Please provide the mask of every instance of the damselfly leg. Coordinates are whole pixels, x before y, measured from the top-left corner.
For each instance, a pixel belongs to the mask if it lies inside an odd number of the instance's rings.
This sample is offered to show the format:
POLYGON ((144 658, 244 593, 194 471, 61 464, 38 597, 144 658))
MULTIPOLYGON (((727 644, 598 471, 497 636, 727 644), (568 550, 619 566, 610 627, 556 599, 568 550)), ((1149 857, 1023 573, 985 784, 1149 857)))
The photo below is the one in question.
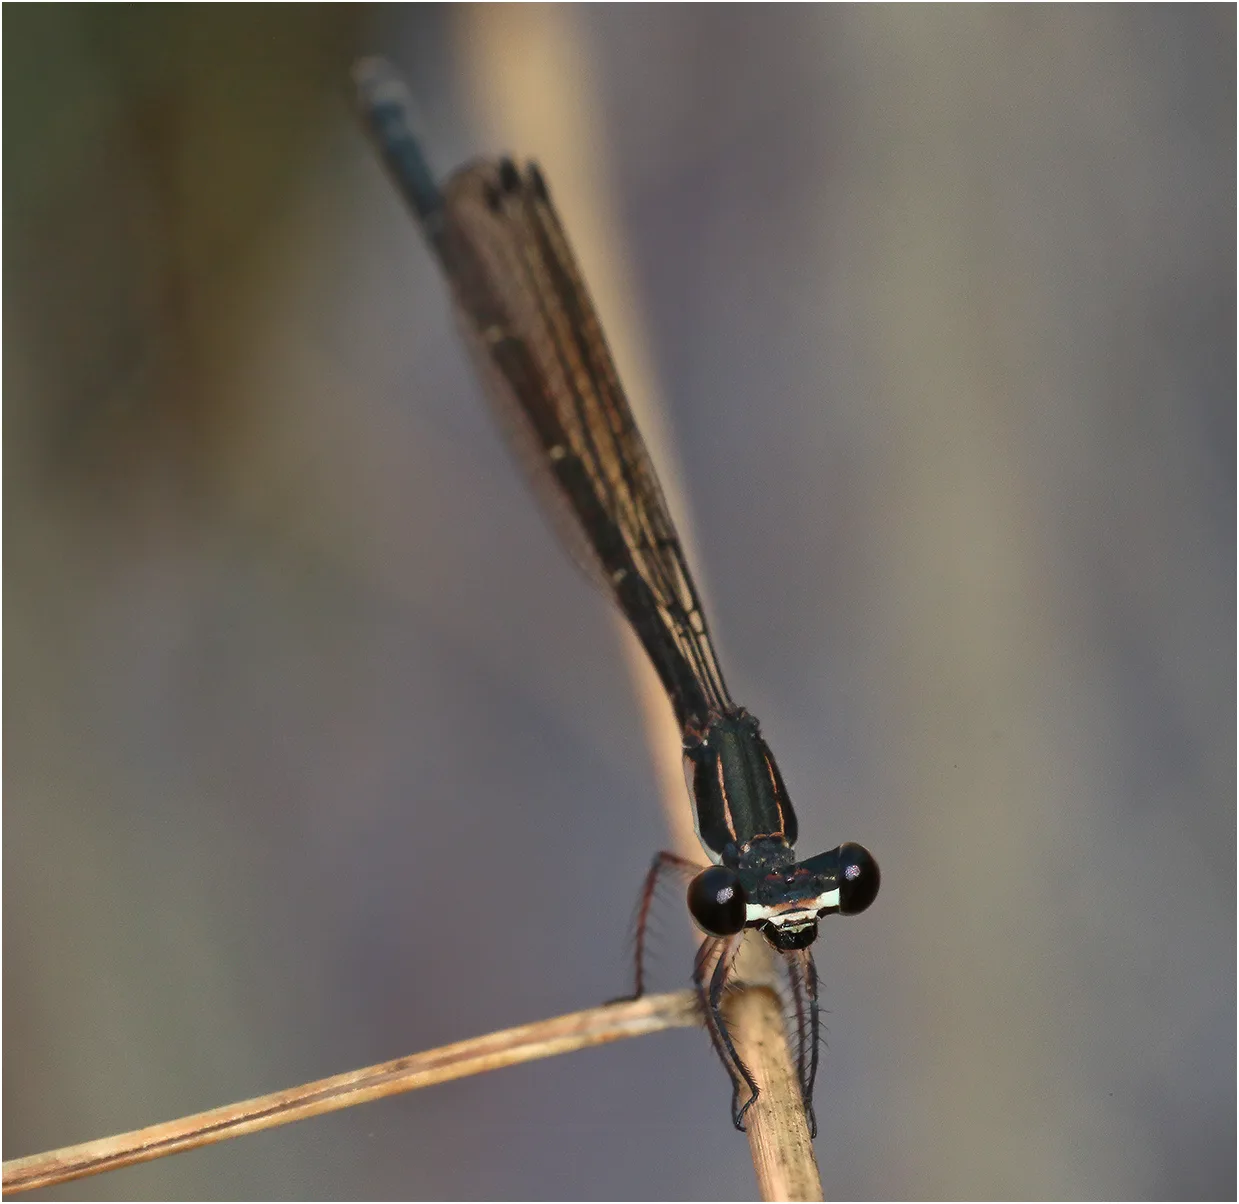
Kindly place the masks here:
POLYGON ((643 996, 645 989, 645 959, 647 947, 647 931, 650 914, 659 883, 670 873, 687 880, 701 871, 701 865, 691 860, 667 851, 661 851, 655 856, 644 882, 637 911, 635 926, 635 986, 633 998, 643 996))

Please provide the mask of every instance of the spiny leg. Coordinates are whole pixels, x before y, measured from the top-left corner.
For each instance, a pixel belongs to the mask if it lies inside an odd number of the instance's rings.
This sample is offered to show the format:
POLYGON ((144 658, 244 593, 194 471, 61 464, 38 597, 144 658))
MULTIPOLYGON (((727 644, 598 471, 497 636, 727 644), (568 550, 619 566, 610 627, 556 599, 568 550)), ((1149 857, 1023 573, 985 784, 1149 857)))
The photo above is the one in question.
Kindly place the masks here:
POLYGON ((660 877, 670 868, 684 877, 697 873, 701 867, 692 861, 670 852, 662 851, 656 855, 644 883, 637 914, 635 944, 635 990, 632 998, 640 998, 644 993, 644 965, 647 921, 660 877))
POLYGON ((721 1000, 731 966, 743 938, 742 932, 723 938, 707 937, 698 951, 694 969, 694 982, 699 992, 708 1031, 715 1048, 731 1079, 733 1088, 732 1113, 733 1124, 741 1131, 745 1131, 744 1116, 759 1096, 759 1088, 736 1050, 721 1010, 721 1000), (705 981, 711 955, 717 952, 707 989, 705 981), (739 1102, 742 1083, 748 1090, 750 1096, 741 1108, 739 1102))

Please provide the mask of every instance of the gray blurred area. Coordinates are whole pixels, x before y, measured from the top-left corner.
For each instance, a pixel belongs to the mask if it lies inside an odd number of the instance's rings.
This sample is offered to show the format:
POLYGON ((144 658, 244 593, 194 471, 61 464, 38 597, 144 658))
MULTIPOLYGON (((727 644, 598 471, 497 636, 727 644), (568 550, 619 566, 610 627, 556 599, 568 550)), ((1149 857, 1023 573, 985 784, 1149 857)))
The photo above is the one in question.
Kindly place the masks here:
MULTIPOLYGON (((613 222, 607 242, 635 289, 633 313, 601 315, 639 328, 671 439, 658 458, 678 487, 733 695, 761 718, 797 806, 806 854, 856 838, 881 860, 883 893, 865 916, 826 924, 817 949, 830 1030, 816 1097, 827 1198, 1235 1198, 1235 15, 1233 7, 600 7, 565 8, 8 7, 4 24, 4 1157, 113 1133, 597 1002, 627 990, 629 920, 648 857, 668 840, 653 763, 615 615, 563 557, 496 434, 457 340, 442 285, 350 112, 349 66, 356 53, 387 53, 409 77, 438 164, 505 149, 542 159, 552 188, 573 170, 538 133, 502 146, 478 39, 521 62, 548 33, 567 40, 613 222)), ((681 1030, 421 1091, 41 1194, 62 1198, 747 1199, 756 1192, 746 1142, 730 1128, 726 1080, 702 1034, 681 1030)), ((672 896, 659 922, 655 986, 687 984, 692 935, 672 896)), ((591 221, 558 193, 569 233, 591 221)))

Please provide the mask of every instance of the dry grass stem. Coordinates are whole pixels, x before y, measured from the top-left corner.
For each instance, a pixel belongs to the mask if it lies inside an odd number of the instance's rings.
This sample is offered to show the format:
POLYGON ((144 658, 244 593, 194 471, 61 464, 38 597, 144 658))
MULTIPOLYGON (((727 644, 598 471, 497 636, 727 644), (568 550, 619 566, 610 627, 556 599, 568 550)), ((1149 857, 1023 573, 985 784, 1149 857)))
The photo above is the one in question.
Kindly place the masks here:
POLYGON ((3 1189, 6 1194, 71 1181, 396 1094, 511 1065, 671 1028, 697 1025, 700 1021, 695 992, 684 991, 602 1006, 482 1036, 135 1131, 5 1162, 3 1166, 3 1189))
POLYGON ((824 1197, 796 1074, 790 1058, 782 1004, 777 994, 768 988, 752 986, 734 993, 724 1006, 739 1053, 761 1086, 761 1094, 746 1115, 746 1127, 762 1200, 821 1201, 824 1197))

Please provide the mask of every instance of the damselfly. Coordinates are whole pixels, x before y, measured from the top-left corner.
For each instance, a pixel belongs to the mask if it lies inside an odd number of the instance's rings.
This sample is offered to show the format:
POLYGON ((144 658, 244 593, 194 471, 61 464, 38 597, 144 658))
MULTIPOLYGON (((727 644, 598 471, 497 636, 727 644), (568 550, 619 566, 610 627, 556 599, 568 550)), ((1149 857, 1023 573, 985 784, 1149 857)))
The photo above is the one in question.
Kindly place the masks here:
POLYGON ((575 556, 621 608, 663 684, 682 732, 685 773, 699 839, 713 864, 705 869, 667 851, 657 855, 645 882, 638 921, 636 994, 643 993, 644 922, 659 878, 665 871, 693 874, 687 890, 688 911, 705 934, 693 971, 708 1029, 733 1085, 732 1116, 738 1129, 759 1091, 738 1053, 721 1010, 724 990, 745 929, 754 927, 785 957, 798 1020, 798 1077, 810 1123, 819 1044, 818 980, 810 950, 821 916, 860 913, 872 903, 880 885, 879 865, 863 847, 851 843, 800 862, 793 851, 798 825, 779 771, 755 718, 732 701, 717 660, 701 604, 645 444, 635 424, 592 303, 539 169, 504 158, 476 160, 437 185, 413 134, 403 87, 385 64, 370 61, 357 68, 361 107, 386 164, 445 273, 459 317, 493 402, 575 556))

